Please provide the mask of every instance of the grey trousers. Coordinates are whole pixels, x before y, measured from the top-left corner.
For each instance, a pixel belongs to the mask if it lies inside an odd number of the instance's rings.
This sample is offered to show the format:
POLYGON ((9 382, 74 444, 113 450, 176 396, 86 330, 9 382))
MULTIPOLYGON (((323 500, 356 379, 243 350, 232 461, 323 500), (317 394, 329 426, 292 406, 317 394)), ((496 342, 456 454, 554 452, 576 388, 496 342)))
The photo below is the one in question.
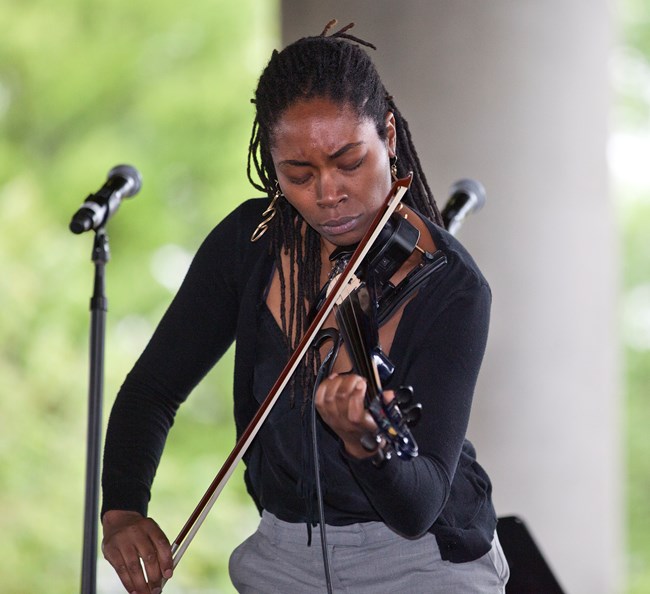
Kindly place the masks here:
MULTIPOLYGON (((337 594, 503 594, 509 574, 508 566, 496 534, 490 551, 475 561, 457 564, 442 560, 435 537, 431 534, 412 540, 401 537, 378 521, 344 526, 327 526, 327 536, 333 591, 337 594)), ((229 569, 231 579, 239 594, 306 594, 327 592, 319 529, 314 529, 311 546, 307 546, 307 525, 283 522, 268 512, 264 512, 258 530, 234 550, 230 558, 229 569)))

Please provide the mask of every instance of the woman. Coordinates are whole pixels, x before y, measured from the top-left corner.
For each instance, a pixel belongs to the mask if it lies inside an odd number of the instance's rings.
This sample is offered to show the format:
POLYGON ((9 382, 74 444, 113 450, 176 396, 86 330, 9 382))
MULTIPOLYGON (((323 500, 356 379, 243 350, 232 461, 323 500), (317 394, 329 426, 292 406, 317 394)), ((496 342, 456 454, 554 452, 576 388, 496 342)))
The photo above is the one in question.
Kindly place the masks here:
POLYGON ((305 38, 272 55, 255 94, 256 115, 249 152, 249 180, 269 198, 247 201, 221 222, 201 245, 183 285, 115 400, 107 433, 103 481, 103 551, 129 592, 158 592, 162 579, 173 575, 169 541, 146 512, 153 476, 177 407, 236 338, 234 399, 237 431, 242 433, 305 331, 320 290, 329 280, 334 250, 360 241, 391 188, 392 178, 414 172, 401 214, 420 232, 419 245, 389 280, 396 285, 423 262, 422 252, 443 254, 446 263, 397 306, 379 328, 379 343, 396 367, 387 389, 411 384, 424 413, 413 431, 420 455, 408 461, 393 458, 380 465, 364 438, 377 427, 364 406, 366 380, 349 371, 351 362, 343 348, 330 373, 316 386, 315 374, 326 348, 311 350, 245 455, 247 488, 263 516, 258 531, 235 550, 230 560, 230 576, 238 592, 325 592, 328 581, 335 592, 503 592, 508 570, 496 536, 490 483, 465 436, 473 393, 486 342, 490 302, 490 289, 468 253, 445 230, 423 173, 407 125, 360 44, 370 45, 348 34, 349 26, 328 37, 330 24, 320 36, 305 38), (324 570, 322 549, 310 533, 317 524, 318 501, 311 443, 310 405, 313 397, 318 414, 317 429, 329 571, 324 570))

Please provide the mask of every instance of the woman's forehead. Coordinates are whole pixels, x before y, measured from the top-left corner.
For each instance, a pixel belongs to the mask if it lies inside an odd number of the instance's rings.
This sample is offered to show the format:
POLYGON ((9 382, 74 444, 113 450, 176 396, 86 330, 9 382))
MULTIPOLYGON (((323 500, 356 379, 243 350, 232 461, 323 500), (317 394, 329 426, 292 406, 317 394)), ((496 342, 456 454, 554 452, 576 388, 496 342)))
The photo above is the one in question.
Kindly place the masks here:
POLYGON ((337 102, 331 99, 318 97, 297 100, 284 109, 271 128, 271 136, 275 136, 277 132, 281 131, 291 126, 300 126, 319 121, 326 121, 330 122, 339 121, 348 126, 356 126, 371 120, 368 116, 360 114, 354 106, 346 102, 337 102))
POLYGON ((317 148, 329 154, 334 154, 343 145, 362 142, 377 135, 374 123, 368 118, 361 118, 354 109, 348 105, 336 103, 326 99, 311 99, 297 102, 285 110, 273 129, 273 149, 297 151, 317 148))
POLYGON ((339 101, 326 97, 310 97, 308 98, 301 98, 288 105, 281 113, 278 117, 273 127, 277 128, 279 124, 288 121, 294 121, 297 119, 320 117, 339 117, 351 120, 359 121, 363 119, 359 112, 351 103, 343 101, 339 101))

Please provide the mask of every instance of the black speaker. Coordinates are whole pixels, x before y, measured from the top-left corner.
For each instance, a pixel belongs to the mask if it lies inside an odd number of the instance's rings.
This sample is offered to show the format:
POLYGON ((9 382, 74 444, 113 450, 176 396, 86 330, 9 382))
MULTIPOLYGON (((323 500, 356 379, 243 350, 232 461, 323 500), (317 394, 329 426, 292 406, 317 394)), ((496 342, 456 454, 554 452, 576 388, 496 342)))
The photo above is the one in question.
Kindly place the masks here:
POLYGON ((510 568, 510 578, 506 586, 506 594, 566 594, 558 582, 524 522, 518 516, 504 516, 498 518, 497 533, 510 568))

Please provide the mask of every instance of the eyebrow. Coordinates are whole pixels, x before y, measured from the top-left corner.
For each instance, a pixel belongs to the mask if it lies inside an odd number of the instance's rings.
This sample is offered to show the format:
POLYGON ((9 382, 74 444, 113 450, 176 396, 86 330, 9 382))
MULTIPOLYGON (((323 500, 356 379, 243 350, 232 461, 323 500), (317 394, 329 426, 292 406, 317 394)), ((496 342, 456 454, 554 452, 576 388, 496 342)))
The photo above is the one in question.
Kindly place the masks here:
MULTIPOLYGON (((328 156, 328 160, 334 160, 341 156, 350 150, 366 143, 363 141, 349 143, 345 145, 332 154, 328 156)), ((289 159, 282 161, 278 163, 279 166, 283 165, 298 166, 309 166, 312 164, 308 161, 304 161, 289 159)))

